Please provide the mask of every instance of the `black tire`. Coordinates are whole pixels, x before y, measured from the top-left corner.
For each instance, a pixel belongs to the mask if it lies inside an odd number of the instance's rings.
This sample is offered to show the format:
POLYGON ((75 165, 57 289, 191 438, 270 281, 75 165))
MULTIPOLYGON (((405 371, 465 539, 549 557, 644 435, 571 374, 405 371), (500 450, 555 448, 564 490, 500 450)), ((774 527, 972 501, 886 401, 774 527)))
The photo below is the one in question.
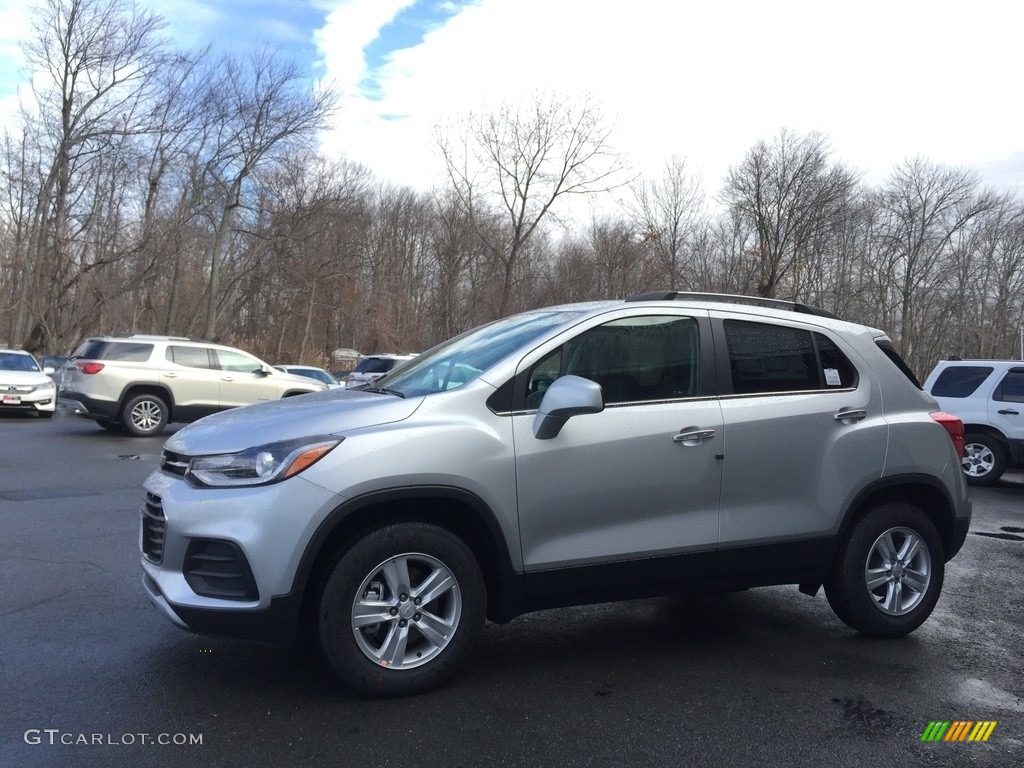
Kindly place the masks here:
POLYGON ((905 503, 887 503, 870 511, 853 525, 839 552, 833 571, 825 585, 827 599, 834 612, 845 624, 866 635, 888 638, 905 636, 921 625, 931 613, 940 595, 944 576, 944 552, 937 529, 920 509, 905 503))
POLYGON ((167 404, 160 396, 152 394, 142 394, 131 398, 126 403, 122 412, 121 421, 126 431, 135 436, 145 437, 159 434, 167 423, 169 412, 167 404))
POLYGON ((987 486, 995 484, 1003 474, 1007 465, 1006 452, 1001 442, 996 438, 984 432, 965 434, 965 451, 962 464, 966 480, 970 485, 987 486))
POLYGON ((122 432, 124 428, 122 423, 120 421, 100 419, 96 419, 96 424, 106 431, 113 432, 122 432))
POLYGON ((333 669, 348 685, 367 696, 384 698, 420 694, 441 686, 468 660, 485 623, 486 594, 480 567, 472 551, 461 539, 444 529, 427 523, 396 523, 371 532, 342 554, 327 575, 318 610, 321 649, 333 669), (355 630, 357 605, 378 621, 367 623, 355 630))

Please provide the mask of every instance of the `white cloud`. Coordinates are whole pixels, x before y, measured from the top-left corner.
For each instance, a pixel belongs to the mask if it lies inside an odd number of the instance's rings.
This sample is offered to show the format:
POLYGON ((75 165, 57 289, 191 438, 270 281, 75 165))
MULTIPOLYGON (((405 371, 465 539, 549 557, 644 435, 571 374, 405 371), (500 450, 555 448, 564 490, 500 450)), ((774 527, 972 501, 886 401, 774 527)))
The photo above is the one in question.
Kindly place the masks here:
POLYGON ((936 162, 982 166, 1008 158, 1021 149, 1017 36, 1024 25, 1024 4, 977 0, 969 6, 949 0, 861 0, 856 3, 823 3, 818 0, 720 0, 716 2, 633 0, 627 6, 580 0, 485 0, 465 9, 412 48, 396 52, 375 74, 366 72, 361 50, 408 0, 361 0, 338 6, 317 36, 329 77, 343 84, 343 106, 328 147, 366 164, 385 177, 423 188, 440 177, 429 128, 436 122, 541 88, 572 94, 592 93, 617 125, 616 142, 640 168, 656 174, 669 154, 684 155, 713 192, 726 170, 758 139, 771 139, 784 127, 829 134, 837 158, 867 172, 870 180, 880 180, 903 158, 921 153, 936 162), (357 84, 369 73, 376 76, 380 99, 361 97, 357 84))

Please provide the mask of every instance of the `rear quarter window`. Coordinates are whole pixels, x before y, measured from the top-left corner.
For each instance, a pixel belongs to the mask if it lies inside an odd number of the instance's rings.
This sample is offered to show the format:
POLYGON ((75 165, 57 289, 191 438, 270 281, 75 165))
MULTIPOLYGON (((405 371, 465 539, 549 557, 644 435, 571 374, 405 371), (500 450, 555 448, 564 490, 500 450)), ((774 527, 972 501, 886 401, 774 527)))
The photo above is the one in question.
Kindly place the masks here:
POLYGON ((978 388, 991 374, 994 368, 985 366, 957 366, 953 365, 946 368, 940 373, 932 387, 931 394, 936 397, 966 398, 972 395, 978 388))

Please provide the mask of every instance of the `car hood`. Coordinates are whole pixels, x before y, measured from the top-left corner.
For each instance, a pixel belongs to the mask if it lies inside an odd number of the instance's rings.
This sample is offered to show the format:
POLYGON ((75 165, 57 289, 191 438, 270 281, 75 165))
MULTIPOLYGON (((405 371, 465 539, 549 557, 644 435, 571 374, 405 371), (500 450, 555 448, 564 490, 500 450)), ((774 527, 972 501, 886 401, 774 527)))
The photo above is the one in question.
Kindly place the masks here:
POLYGON ((199 455, 237 452, 257 445, 314 435, 341 434, 367 427, 404 420, 413 414, 422 402, 422 397, 405 399, 392 395, 340 389, 333 390, 240 407, 206 417, 183 428, 168 439, 164 447, 170 451, 186 455, 199 455))
POLYGON ((51 380, 46 374, 36 371, 26 371, 0 370, 0 386, 5 385, 37 385, 46 383, 51 380))

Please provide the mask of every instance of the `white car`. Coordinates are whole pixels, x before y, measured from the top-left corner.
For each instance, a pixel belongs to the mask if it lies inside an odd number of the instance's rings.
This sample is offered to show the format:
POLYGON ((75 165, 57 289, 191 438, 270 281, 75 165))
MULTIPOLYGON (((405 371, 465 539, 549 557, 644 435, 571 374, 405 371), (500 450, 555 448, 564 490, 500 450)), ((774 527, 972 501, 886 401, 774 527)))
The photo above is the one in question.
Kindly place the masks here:
POLYGON ((320 382, 324 384, 329 388, 339 388, 343 386, 333 375, 324 369, 312 366, 283 364, 273 366, 278 370, 283 372, 306 377, 320 382))
POLYGON ((990 485, 996 483, 1007 467, 1024 467, 1024 360, 942 360, 925 380, 924 389, 934 397, 943 410, 960 418, 965 426, 965 451, 962 462, 967 482, 974 485, 990 485))
POLYGON ((17 411, 32 412, 42 418, 50 418, 54 415, 57 399, 56 385, 51 377, 44 373, 31 353, 22 350, 0 349, 0 413, 17 411))

